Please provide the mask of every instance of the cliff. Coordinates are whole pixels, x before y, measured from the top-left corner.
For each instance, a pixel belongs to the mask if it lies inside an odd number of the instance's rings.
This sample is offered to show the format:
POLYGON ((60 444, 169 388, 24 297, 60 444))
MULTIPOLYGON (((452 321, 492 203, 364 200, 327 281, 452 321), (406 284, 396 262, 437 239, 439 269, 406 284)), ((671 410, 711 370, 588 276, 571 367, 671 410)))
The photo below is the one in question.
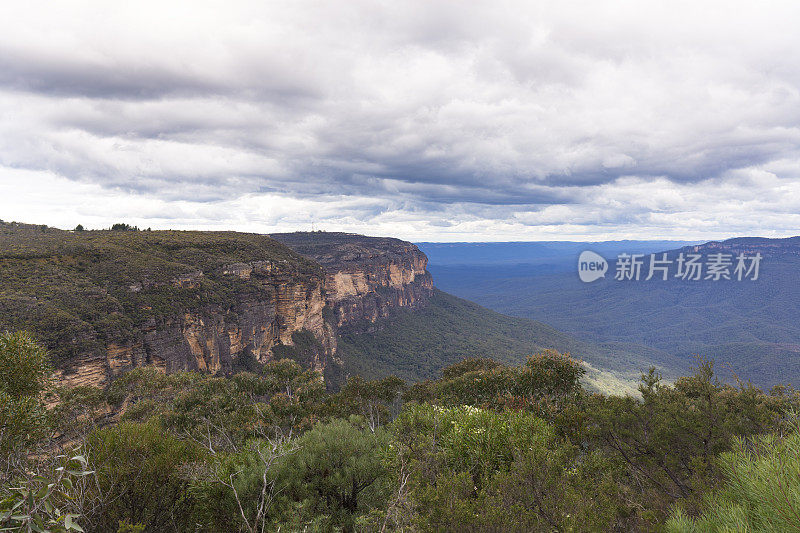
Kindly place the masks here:
POLYGON ((743 237, 729 239, 722 241, 712 241, 700 245, 684 247, 680 251, 707 253, 727 253, 734 254, 743 253, 750 256, 760 252, 766 258, 783 260, 797 258, 800 254, 800 236, 781 238, 743 237))
POLYGON ((296 232, 270 235, 275 239, 322 266, 325 274, 324 291, 326 303, 334 312, 336 326, 352 331, 367 329, 379 319, 391 316, 394 311, 403 308, 418 308, 426 306, 433 293, 432 276, 427 271, 427 256, 411 243, 393 238, 368 237, 354 234, 321 232, 296 232))
POLYGON ((131 231, 71 231, 13 223, 0 223, 0 329, 28 329, 51 350, 58 377, 63 384, 103 386, 120 374, 136 366, 153 365, 167 372, 194 370, 224 374, 246 366, 251 358, 262 363, 275 356, 293 356, 320 372, 335 364, 338 328, 361 328, 399 309, 425 306, 432 292, 432 278, 426 270, 427 258, 413 245, 403 241, 346 234, 299 233, 270 236, 229 232, 131 231))
POLYGON ((324 349, 312 366, 321 370, 335 350, 334 326, 324 321, 324 271, 317 265, 266 236, 228 232, 126 231, 71 232, 13 223, 0 225, 0 329, 29 329, 51 350, 58 376, 63 384, 103 386, 116 375, 136 366, 153 365, 165 371, 196 370, 225 374, 250 358, 264 362, 271 357, 276 346, 292 345, 294 333, 307 329, 324 349))

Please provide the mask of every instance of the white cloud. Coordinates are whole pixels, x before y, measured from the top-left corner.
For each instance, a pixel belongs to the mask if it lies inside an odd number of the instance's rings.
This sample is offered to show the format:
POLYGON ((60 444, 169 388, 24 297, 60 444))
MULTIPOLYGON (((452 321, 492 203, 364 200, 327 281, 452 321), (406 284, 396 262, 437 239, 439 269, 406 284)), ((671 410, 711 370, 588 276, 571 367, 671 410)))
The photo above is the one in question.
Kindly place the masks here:
POLYGON ((260 231, 309 227, 312 217, 323 227, 430 240, 652 237, 718 238, 736 234, 788 234, 798 225, 797 180, 800 173, 800 35, 795 28, 800 6, 793 2, 458 2, 218 2, 109 4, 104 2, 20 3, 5 8, 0 23, 0 185, 8 192, 0 202, 0 217, 57 225, 107 225, 122 218, 143 226, 225 228, 260 231), (50 199, 35 187, 53 187, 59 195, 50 199))

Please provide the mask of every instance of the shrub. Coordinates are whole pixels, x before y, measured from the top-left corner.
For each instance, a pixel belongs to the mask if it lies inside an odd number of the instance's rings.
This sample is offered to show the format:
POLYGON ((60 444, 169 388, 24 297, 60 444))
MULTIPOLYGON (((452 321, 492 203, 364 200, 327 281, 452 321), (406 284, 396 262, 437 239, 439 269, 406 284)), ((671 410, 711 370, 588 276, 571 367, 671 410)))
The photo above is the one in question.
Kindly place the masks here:
POLYGON ((667 530, 677 533, 744 531, 800 531, 800 428, 796 417, 792 430, 785 438, 772 434, 750 439, 737 438, 731 451, 721 455, 718 462, 724 481, 720 489, 706 497, 703 514, 695 519, 689 518, 683 510, 678 509, 667 524, 667 530))
POLYGON ((42 438, 47 431, 49 419, 44 399, 44 395, 50 384, 51 371, 46 350, 36 343, 31 336, 23 332, 0 332, 0 450, 4 464, 8 459, 8 455, 14 451, 30 447, 33 443, 42 438))
POLYGON ((401 510, 389 508, 384 519, 400 529, 407 528, 428 531, 525 531, 553 530, 590 531, 611 529, 617 520, 620 508, 613 471, 600 455, 581 454, 577 448, 558 438, 552 427, 532 414, 521 410, 500 412, 467 406, 445 408, 423 404, 408 405, 392 425, 394 437, 389 455, 400 495, 396 500, 401 510))
POLYGON ((87 484, 88 498, 94 502, 87 514, 87 521, 94 531, 115 531, 121 521, 145 526, 147 531, 165 531, 191 529, 188 523, 191 505, 189 500, 188 483, 182 469, 185 465, 202 459, 203 454, 198 447, 189 442, 182 441, 166 433, 156 423, 139 423, 123 422, 115 426, 95 431, 87 438, 87 451, 90 462, 96 472, 95 477, 96 483, 87 484))
POLYGON ((375 507, 383 507, 386 500, 386 470, 380 454, 383 433, 375 434, 363 426, 363 420, 355 417, 349 421, 338 419, 326 424, 320 423, 297 439, 294 444, 298 451, 286 457, 277 475, 287 487, 287 494, 296 505, 294 512, 299 513, 303 522, 312 523, 316 517, 325 516, 326 530, 334 526, 348 532, 354 530, 357 517, 375 507))

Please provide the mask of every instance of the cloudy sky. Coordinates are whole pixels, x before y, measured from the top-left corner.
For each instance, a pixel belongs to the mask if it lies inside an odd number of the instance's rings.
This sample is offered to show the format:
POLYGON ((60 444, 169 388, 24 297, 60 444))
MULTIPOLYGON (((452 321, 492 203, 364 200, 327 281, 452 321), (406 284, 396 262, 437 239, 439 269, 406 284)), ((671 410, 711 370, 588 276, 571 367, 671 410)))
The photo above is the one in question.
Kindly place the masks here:
POLYGON ((94 229, 119 221, 156 228, 232 229, 261 232, 316 228, 398 236, 414 240, 598 240, 628 238, 712 239, 740 235, 784 236, 800 233, 800 3, 723 1, 605 2, 406 1, 162 2, 5 2, 0 9, 0 218, 71 228, 79 223, 94 229))

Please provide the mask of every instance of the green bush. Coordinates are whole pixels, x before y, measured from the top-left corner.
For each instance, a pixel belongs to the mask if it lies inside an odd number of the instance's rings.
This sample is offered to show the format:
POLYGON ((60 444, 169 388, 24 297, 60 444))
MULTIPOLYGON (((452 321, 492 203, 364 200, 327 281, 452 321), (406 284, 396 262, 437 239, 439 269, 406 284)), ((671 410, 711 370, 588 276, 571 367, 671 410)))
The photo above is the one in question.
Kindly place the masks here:
POLYGON ((702 515, 695 519, 690 518, 683 510, 677 510, 667 524, 667 529, 675 533, 751 531, 778 531, 783 532, 800 531, 800 437, 800 425, 795 417, 791 432, 783 438, 773 434, 760 436, 753 439, 736 438, 732 451, 720 455, 718 462, 724 482, 719 489, 708 495, 704 502, 702 515))
POLYGON ((202 470, 191 490, 196 502, 195 513, 196 521, 211 531, 252 532, 265 530, 310 531, 353 531, 360 516, 384 507, 389 486, 381 450, 385 440, 364 427, 362 420, 355 418, 351 421, 339 420, 319 424, 298 438, 269 440, 255 439, 238 452, 217 454, 202 470))
POLYGON ((144 525, 147 531, 178 531, 191 529, 190 518, 191 501, 184 469, 194 462, 202 460, 204 454, 198 447, 190 442, 180 440, 163 431, 156 423, 141 423, 123 422, 115 426, 95 431, 88 436, 86 445, 89 461, 95 471, 95 482, 87 484, 88 497, 93 503, 87 513, 87 521, 93 531, 115 531, 121 522, 144 525))
POLYGON ((610 529, 616 523, 620 507, 615 498, 618 491, 610 469, 601 456, 580 453, 577 448, 560 439, 546 422, 525 411, 494 411, 467 406, 445 408, 423 404, 408 405, 392 425, 393 435, 389 456, 399 487, 406 479, 405 492, 399 499, 401 510, 388 508, 384 520, 399 528, 414 528, 425 531, 546 531, 554 530, 593 531, 610 529))
POLYGON ((387 473, 380 452, 384 436, 381 432, 373 433, 363 425, 363 420, 354 417, 351 421, 338 419, 326 424, 319 424, 292 443, 296 450, 281 463, 277 476, 287 486, 286 495, 295 505, 290 512, 299 514, 303 523, 313 523, 316 517, 324 516, 325 529, 340 528, 344 531, 353 531, 359 515, 368 513, 370 509, 384 507, 387 497, 387 473))
POLYGON ((276 479, 276 463, 294 449, 282 440, 268 441, 252 440, 246 447, 235 452, 219 453, 214 455, 196 471, 190 491, 195 502, 193 514, 195 522, 202 525, 203 530, 221 532, 255 532, 275 529, 286 501, 280 498, 286 488, 286 482, 276 479))
MULTIPOLYGON (((31 336, 23 332, 0 332, 0 454, 9 454, 22 448, 28 448, 45 435, 49 425, 49 418, 44 396, 50 384, 51 371, 46 350, 36 343, 31 336)), ((0 481, 3 473, 8 471, 3 467, 0 471, 0 481)), ((3 464, 7 463, 2 456, 3 464)))
POLYGON ((0 531, 42 532, 53 533, 84 532, 79 522, 84 520, 79 514, 66 511, 64 505, 69 505, 74 498, 73 492, 75 479, 93 474, 87 468, 87 461, 83 456, 78 455, 71 457, 57 456, 52 463, 53 469, 48 476, 30 474, 24 479, 16 479, 8 486, 4 487, 0 496, 0 531))
POLYGON ((712 362, 702 362, 694 375, 677 380, 672 386, 663 383, 658 374, 653 371, 644 376, 640 388, 642 400, 630 397, 594 396, 587 402, 584 439, 589 449, 600 450, 624 466, 626 479, 625 485, 631 489, 630 499, 643 521, 652 525, 664 522, 674 504, 679 503, 691 514, 696 513, 705 493, 720 481, 722 473, 716 461, 717 456, 730 450, 739 437, 748 437, 780 429, 784 413, 798 402, 794 394, 765 394, 752 386, 732 387, 719 382, 714 376, 712 362))

